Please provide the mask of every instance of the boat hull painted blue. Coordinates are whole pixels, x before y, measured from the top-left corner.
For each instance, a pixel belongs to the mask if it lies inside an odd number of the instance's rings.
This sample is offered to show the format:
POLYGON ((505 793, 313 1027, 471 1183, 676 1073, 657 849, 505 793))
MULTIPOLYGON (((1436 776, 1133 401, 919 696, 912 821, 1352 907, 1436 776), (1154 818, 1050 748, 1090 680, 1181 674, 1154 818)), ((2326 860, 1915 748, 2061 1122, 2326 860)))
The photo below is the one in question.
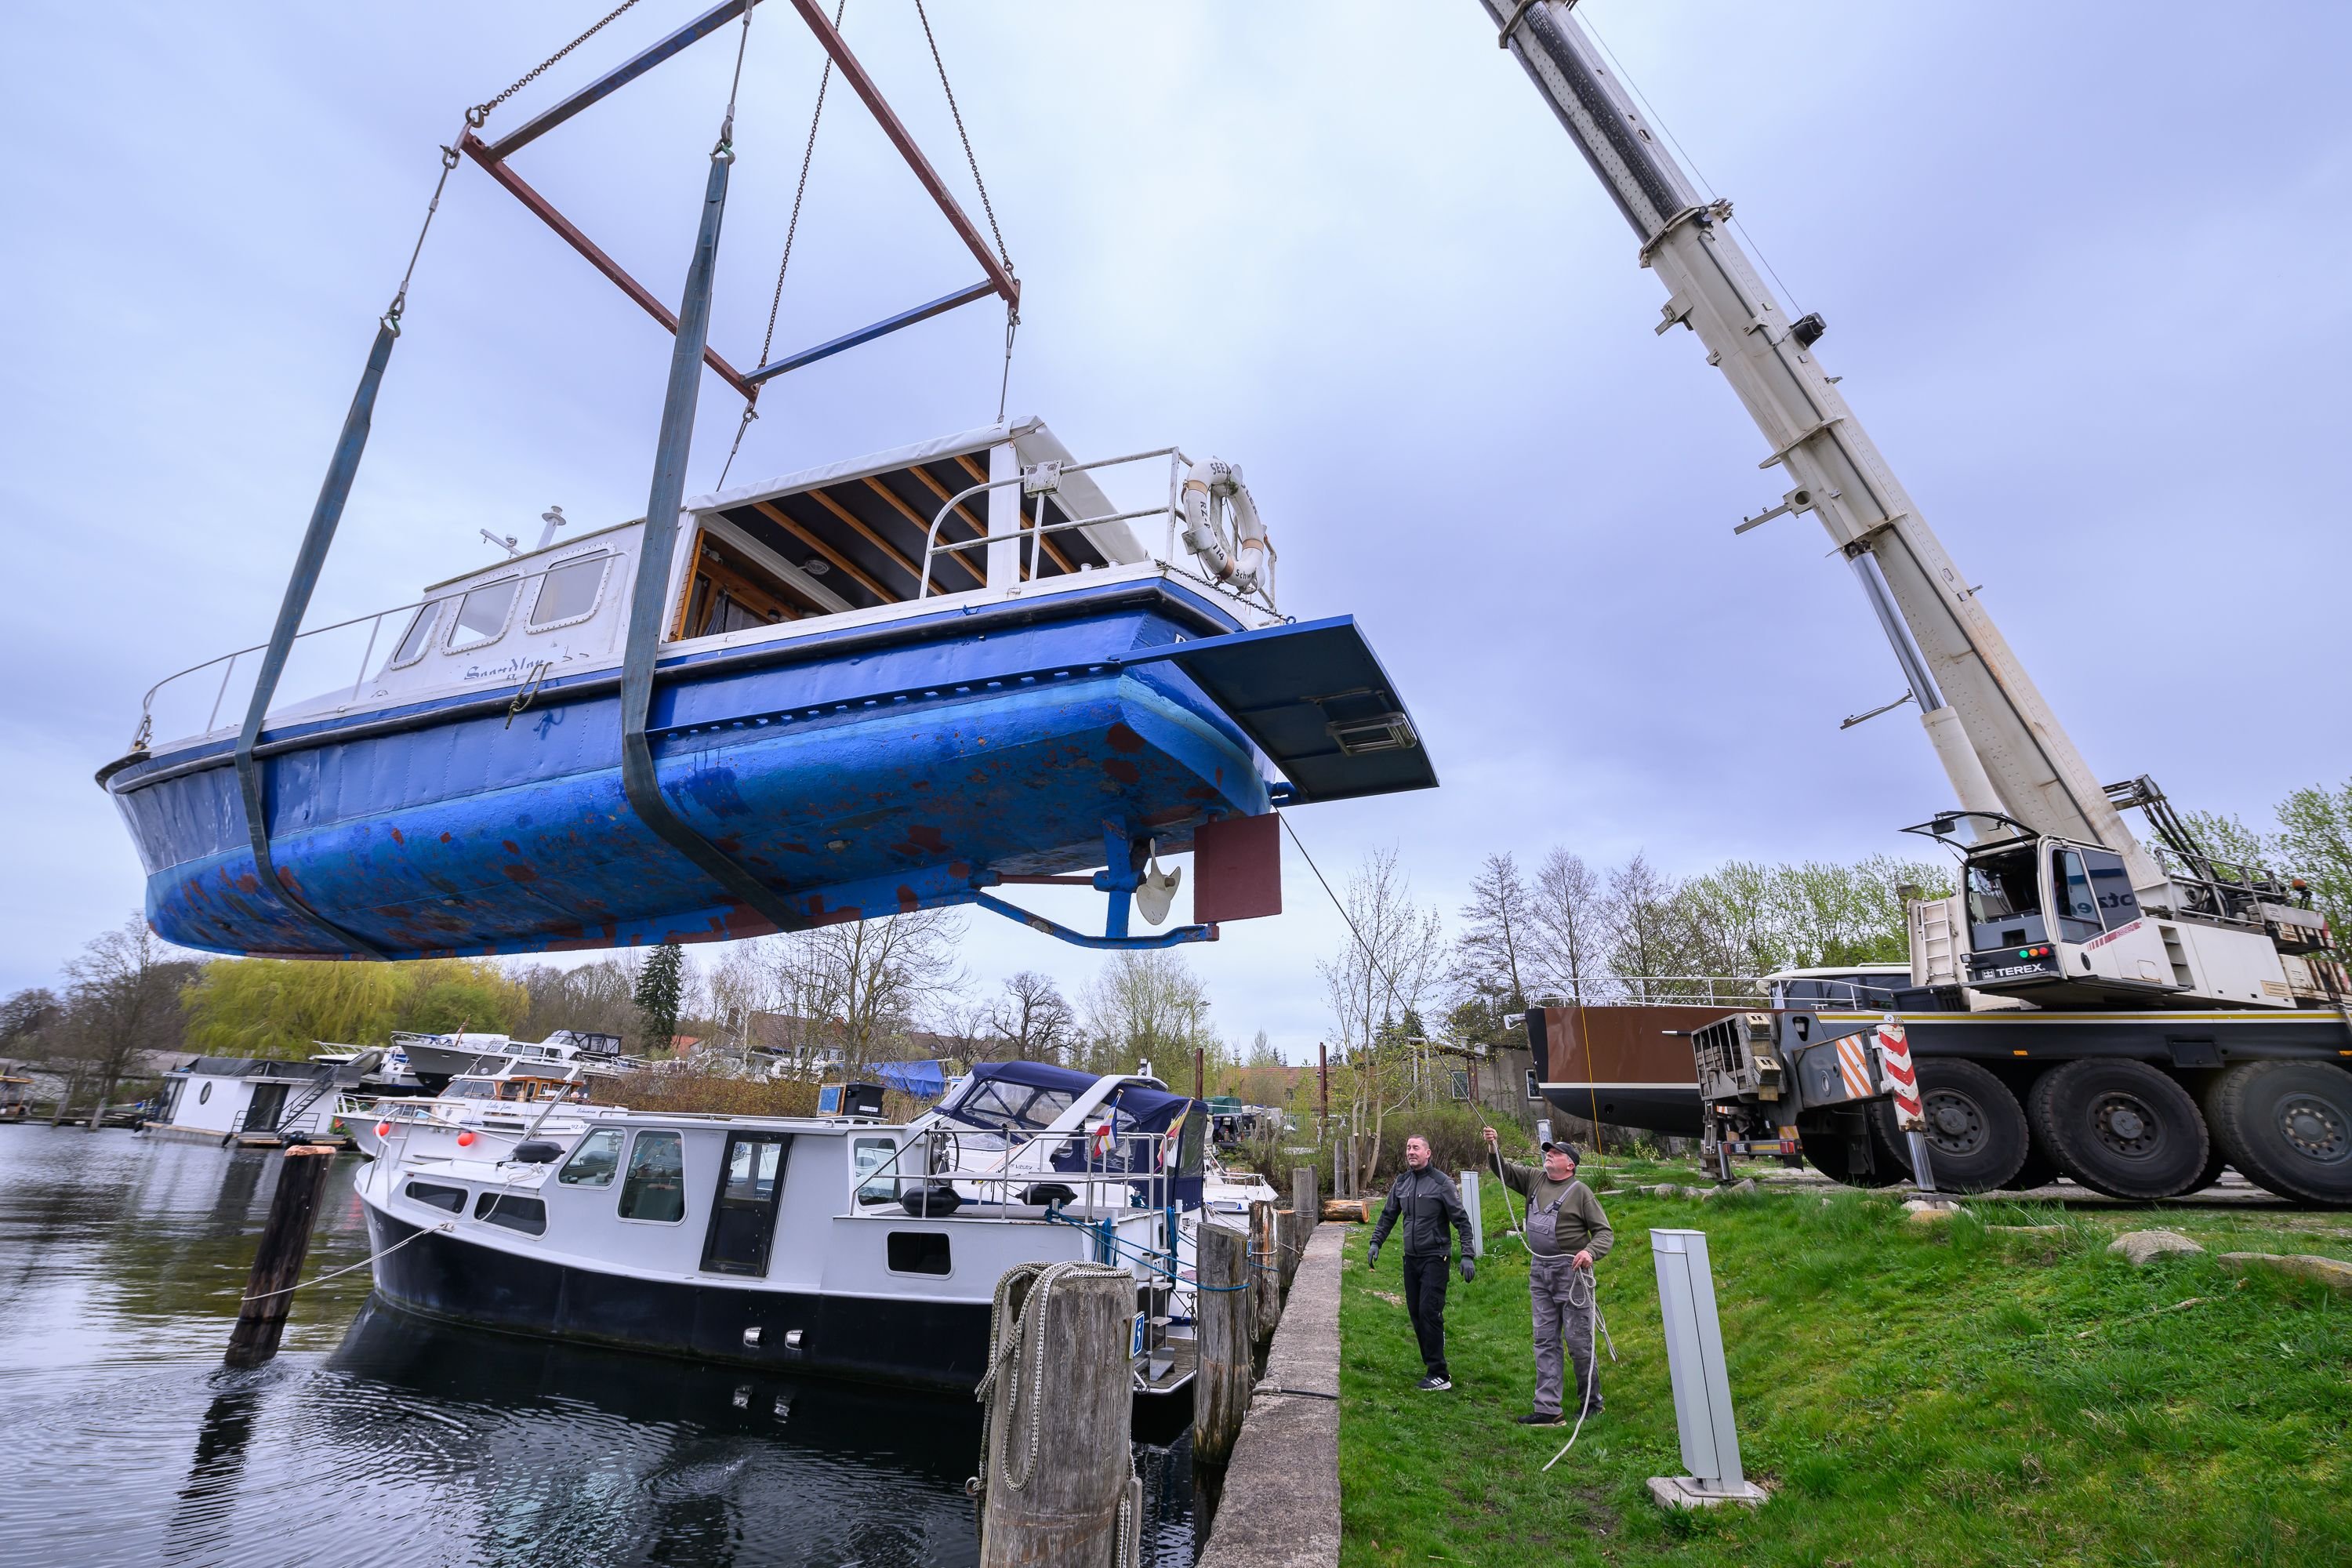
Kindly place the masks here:
MULTIPOLYGON (((905 639, 748 667, 710 659, 666 663, 649 721, 662 789, 688 821, 781 893, 803 923, 856 919, 953 902, 992 874, 1050 874, 1101 865, 1105 822, 1180 850, 1207 816, 1269 810, 1267 789, 1247 740, 1173 667, 1100 668, 1097 662, 1224 627, 1197 606, 1134 598, 1116 604, 1073 596, 1056 617, 961 632, 954 619, 911 624, 905 639)), ((765 918, 734 902, 630 811, 620 786, 617 698, 609 679, 551 683, 513 721, 481 692, 407 715, 412 728, 336 738, 373 713, 273 731, 269 742, 301 741, 266 758, 272 844, 281 875, 326 917, 396 958, 742 938, 775 929, 765 918)), ((233 768, 189 765, 194 751, 134 762, 108 781, 146 863, 148 919, 167 940, 205 951, 304 956, 349 955, 257 879, 233 768)))

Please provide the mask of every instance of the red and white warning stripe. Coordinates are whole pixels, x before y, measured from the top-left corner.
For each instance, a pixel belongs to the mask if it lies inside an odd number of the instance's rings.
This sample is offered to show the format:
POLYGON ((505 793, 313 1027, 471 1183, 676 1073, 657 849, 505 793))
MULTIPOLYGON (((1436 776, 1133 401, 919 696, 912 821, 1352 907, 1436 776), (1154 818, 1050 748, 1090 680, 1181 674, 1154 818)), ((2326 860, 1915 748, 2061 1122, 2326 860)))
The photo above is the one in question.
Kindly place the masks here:
POLYGON ((1891 1017, 1876 1026, 1875 1037, 1884 1070, 1893 1094, 1897 1124, 1902 1131, 1925 1131, 1924 1111, 1919 1094, 1916 1070, 1908 1049, 1906 1034, 1900 1022, 1891 1017))
POLYGON ((1873 1089, 1865 1052, 1866 1034, 1854 1034, 1839 1037, 1835 1042, 1838 1064, 1847 1099, 1864 1100, 1872 1097, 1873 1089))

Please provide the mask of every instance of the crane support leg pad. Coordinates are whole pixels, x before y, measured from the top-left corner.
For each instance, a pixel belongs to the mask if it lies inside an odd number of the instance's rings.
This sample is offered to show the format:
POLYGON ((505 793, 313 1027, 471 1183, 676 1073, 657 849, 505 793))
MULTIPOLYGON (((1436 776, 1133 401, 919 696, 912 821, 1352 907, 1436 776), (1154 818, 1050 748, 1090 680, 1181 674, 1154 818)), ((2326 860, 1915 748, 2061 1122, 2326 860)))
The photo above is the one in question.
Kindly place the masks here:
POLYGON ((1713 1484, 1687 1477, 1655 1477, 1648 1479, 1647 1486, 1652 1498, 1662 1507, 1679 1509, 1708 1508, 1729 1503, 1755 1507, 1768 1500, 1768 1494, 1752 1482, 1741 1481, 1737 1488, 1717 1489, 1713 1484))

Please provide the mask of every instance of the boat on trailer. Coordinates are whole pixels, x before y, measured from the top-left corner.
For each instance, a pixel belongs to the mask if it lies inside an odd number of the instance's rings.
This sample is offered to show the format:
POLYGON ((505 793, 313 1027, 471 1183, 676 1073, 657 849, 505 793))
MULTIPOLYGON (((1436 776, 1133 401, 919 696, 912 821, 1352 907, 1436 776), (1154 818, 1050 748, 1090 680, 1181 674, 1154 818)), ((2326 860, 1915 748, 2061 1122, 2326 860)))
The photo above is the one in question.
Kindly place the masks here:
POLYGON ((940 1108, 906 1125, 858 1118, 728 1117, 581 1107, 561 1142, 533 1139, 477 1159, 463 1150, 407 1151, 396 1138, 358 1176, 380 1295, 407 1310, 514 1331, 776 1369, 969 1393, 985 1371, 992 1301, 998 1279, 1017 1263, 1071 1259, 1124 1264, 1137 1278, 1132 1371, 1139 1396, 1173 1394, 1192 1378, 1191 1237, 1201 1218, 1205 1112, 1148 1077, 1092 1075, 1032 1063, 980 1064, 940 1108))
POLYGON ((245 648, 178 673, 147 694, 133 750, 100 773, 141 851, 151 924, 170 941, 205 951, 320 958, 506 953, 718 939, 969 903, 1088 945, 1157 945, 1213 938, 1215 922, 1279 909, 1275 806, 1428 786, 1436 779, 1400 694, 1351 617, 1294 621, 1276 597, 1271 546, 1236 470, 1167 449, 1082 465, 1035 419, 1023 419, 688 500, 668 560, 645 574, 641 521, 541 546, 433 585, 415 602, 297 638, 346 634, 368 649, 350 685, 270 710, 248 752, 267 821, 249 826, 236 730, 218 719, 245 648), (643 734, 658 796, 631 795, 622 687, 628 628, 650 614, 661 632, 643 734), (1156 888, 1153 857, 1198 847, 1195 925, 1131 936, 1130 898, 1156 888), (1044 880, 1093 885, 1109 897, 1102 936, 1081 935, 1003 900, 1003 887, 1044 880), (1111 468, 1143 468, 1161 498, 1139 509, 1115 506, 1097 479, 1111 468), (155 739, 177 702, 210 710, 177 739, 155 739), (634 584, 650 580, 658 605, 635 605, 634 584))

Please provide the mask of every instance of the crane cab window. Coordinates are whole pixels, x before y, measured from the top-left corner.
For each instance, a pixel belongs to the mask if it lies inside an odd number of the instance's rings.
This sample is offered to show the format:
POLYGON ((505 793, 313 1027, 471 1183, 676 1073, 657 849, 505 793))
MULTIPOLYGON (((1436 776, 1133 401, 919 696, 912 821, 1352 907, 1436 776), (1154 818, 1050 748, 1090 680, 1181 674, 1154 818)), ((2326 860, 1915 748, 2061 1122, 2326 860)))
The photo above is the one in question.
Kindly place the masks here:
POLYGON ((1970 921, 1972 951, 1982 951, 2044 941, 2037 847, 2029 843, 1971 858, 1967 866, 1965 891, 1970 921))
POLYGON ((2061 941, 2082 942, 2102 933, 2098 907, 2088 868, 2081 853, 2070 847, 2055 850, 2053 859, 2053 887, 2057 915, 2058 935, 2061 941))

